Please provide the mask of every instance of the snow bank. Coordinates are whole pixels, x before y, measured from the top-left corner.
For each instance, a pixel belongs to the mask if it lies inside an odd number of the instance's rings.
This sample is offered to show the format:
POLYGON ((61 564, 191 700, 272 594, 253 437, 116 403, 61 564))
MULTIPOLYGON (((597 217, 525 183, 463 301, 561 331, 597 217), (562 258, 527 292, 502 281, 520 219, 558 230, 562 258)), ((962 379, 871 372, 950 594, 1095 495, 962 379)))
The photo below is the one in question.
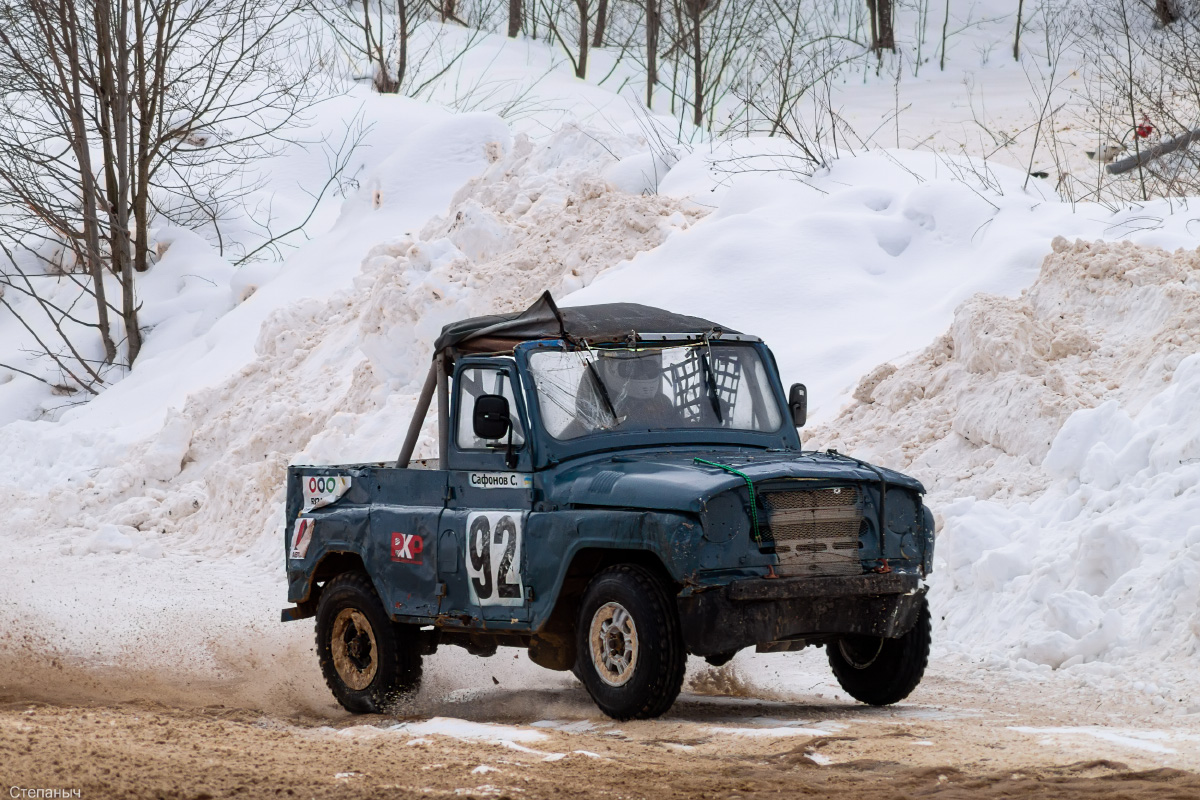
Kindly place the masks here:
POLYGON ((929 500, 941 521, 932 597, 939 643, 964 655, 1059 669, 1082 665, 1080 675, 1104 677, 1118 674, 1169 697, 1183 690, 1160 687, 1194 675, 1200 641, 1200 356, 1200 250, 1167 251, 1128 244, 1058 240, 1033 285, 1016 299, 979 294, 960 305, 949 331, 909 362, 874 371, 859 385, 854 403, 835 420, 811 434, 811 441, 868 456, 921 477, 932 490, 929 500))
MULTIPOLYGON (((1118 212, 1059 204, 1019 174, 995 168, 986 187, 932 154, 893 152, 843 159, 816 177, 728 173, 730 157, 785 158, 779 142, 747 141, 693 154, 671 167, 631 137, 568 126, 535 142, 487 114, 452 116, 418 109, 388 150, 382 144, 334 227, 276 269, 253 269, 211 286, 191 283, 185 264, 208 257, 180 235, 162 263, 163 298, 179 293, 178 305, 147 340, 147 356, 130 377, 60 420, 0 426, 0 450, 10 468, 0 480, 0 499, 10 511, 0 549, 20 580, 0 584, 0 663, 9 681, 55 689, 98 673, 164 697, 163 688, 250 703, 329 709, 311 652, 311 625, 277 623, 283 598, 281 477, 287 464, 387 460, 399 449, 437 331, 454 318, 522 308, 547 287, 570 303, 638 301, 707 316, 770 341, 786 379, 809 383, 816 420, 834 420, 805 438, 915 472, 927 482, 943 530, 933 591, 943 655, 1038 671, 1061 667, 1098 680, 1132 664, 1157 687, 1194 668, 1195 630, 1194 434, 1187 412, 1197 378, 1196 254, 1122 244, 1069 244, 1056 234, 1194 246, 1184 218, 1164 206, 1118 212)), ((503 677, 506 685, 559 680, 520 661, 456 659, 453 650, 430 669, 435 692, 503 677)), ((426 434, 417 454, 433 452, 426 434)))
POLYGON ((1033 282, 1055 236, 1120 239, 1170 248, 1196 246, 1184 213, 1174 214, 1165 202, 1113 213, 1099 206, 1061 204, 1045 184, 1015 171, 991 165, 986 186, 972 171, 980 164, 924 152, 888 151, 843 158, 809 179, 795 173, 797 158, 781 140, 760 138, 731 142, 684 157, 663 179, 660 191, 715 210, 688 233, 607 272, 565 301, 565 305, 637 300, 704 317, 766 339, 776 355, 785 383, 801 381, 809 387, 810 420, 830 419, 847 402, 861 379, 882 363, 919 351, 948 328, 958 306, 977 292, 1014 296, 1033 282))
MULTIPOLYGON (((476 174, 448 199, 449 213, 389 236, 389 215, 370 202, 351 201, 341 224, 197 340, 184 347, 210 347, 228 376, 206 388, 193 387, 181 409, 169 413, 157 434, 139 440, 105 427, 126 381, 63 423, 18 423, 0 428, 0 444, 13 466, 0 485, 0 498, 12 509, 2 545, 15 569, 35 577, 32 582, 0 586, 0 606, 12 624, 0 644, 0 658, 13 664, 8 679, 49 687, 48 662, 110 673, 150 674, 148 687, 192 685, 247 702, 329 706, 309 651, 312 625, 280 626, 276 619, 286 594, 281 566, 282 476, 287 464, 390 460, 397 455, 441 325, 461 317, 524 308, 547 287, 561 294, 592 279, 601 269, 651 249, 704 213, 671 198, 631 195, 611 190, 599 172, 628 141, 621 137, 602 138, 570 126, 537 145, 524 136, 504 141, 486 118, 459 120, 461 151, 454 163, 479 159, 476 174), (325 297, 293 282, 314 275, 316 260, 345 245, 348 229, 360 237, 375 230, 359 271, 332 269, 325 297), (229 318, 256 303, 257 334, 247 343, 248 321, 229 318), (237 365, 246 346, 253 356, 237 365)), ((174 395, 145 388, 176 379, 189 365, 159 362, 146 369, 135 409, 174 395)), ((387 203, 396 186, 383 179, 364 183, 363 195, 387 203)), ((435 686, 458 668, 435 670, 435 686)), ((427 435, 417 454, 435 449, 427 435)), ((503 664, 489 673, 508 677, 503 664)), ((379 170, 392 175, 391 158, 379 170)))

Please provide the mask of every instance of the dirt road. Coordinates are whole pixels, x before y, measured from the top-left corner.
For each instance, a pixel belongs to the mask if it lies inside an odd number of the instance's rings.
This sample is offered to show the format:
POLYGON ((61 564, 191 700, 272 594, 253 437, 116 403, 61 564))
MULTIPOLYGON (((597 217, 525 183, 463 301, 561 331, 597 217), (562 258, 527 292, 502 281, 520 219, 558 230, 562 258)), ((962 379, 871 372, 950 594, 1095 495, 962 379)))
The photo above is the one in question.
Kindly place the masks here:
POLYGON ((719 672, 694 683, 668 715, 661 720, 615 723, 597 713, 580 687, 506 690, 503 686, 458 692, 390 716, 353 717, 339 712, 271 713, 248 708, 166 706, 144 701, 53 705, 24 689, 0 689, 0 791, 77 788, 83 798, 351 797, 668 798, 772 798, 776 797, 903 798, 1200 798, 1200 715, 1161 712, 1108 698, 1103 702, 1051 686, 1016 685, 1000 676, 988 689, 935 670, 909 702, 883 710, 817 696, 777 699, 697 693, 724 689, 745 695, 737 686, 722 686, 719 672))

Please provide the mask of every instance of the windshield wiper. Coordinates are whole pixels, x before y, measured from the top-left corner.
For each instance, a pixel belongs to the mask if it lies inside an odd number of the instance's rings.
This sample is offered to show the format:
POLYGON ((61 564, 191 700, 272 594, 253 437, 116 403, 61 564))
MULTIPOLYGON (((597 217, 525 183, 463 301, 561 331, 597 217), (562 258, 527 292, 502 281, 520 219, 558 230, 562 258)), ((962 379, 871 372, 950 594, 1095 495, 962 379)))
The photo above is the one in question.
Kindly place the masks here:
POLYGON ((723 417, 714 373, 709 360, 707 352, 701 351, 701 361, 705 376, 704 379, 708 390, 710 402, 719 424, 723 424, 723 417))
POLYGON ((597 387, 601 397, 615 425, 619 421, 606 386, 603 382, 594 366, 594 362, 587 361, 586 356, 584 360, 589 372, 597 387))

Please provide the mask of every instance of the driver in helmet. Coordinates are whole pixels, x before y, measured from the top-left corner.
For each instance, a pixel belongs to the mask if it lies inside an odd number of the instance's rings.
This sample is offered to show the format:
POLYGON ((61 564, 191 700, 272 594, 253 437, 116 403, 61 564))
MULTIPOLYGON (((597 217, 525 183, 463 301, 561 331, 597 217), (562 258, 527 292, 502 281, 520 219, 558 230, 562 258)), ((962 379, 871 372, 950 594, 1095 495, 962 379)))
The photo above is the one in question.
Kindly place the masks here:
POLYGON ((617 429, 657 429, 677 427, 681 424, 680 414, 663 391, 664 381, 662 352, 655 350, 645 350, 637 352, 620 351, 602 352, 596 363, 599 375, 604 383, 620 422, 617 429))

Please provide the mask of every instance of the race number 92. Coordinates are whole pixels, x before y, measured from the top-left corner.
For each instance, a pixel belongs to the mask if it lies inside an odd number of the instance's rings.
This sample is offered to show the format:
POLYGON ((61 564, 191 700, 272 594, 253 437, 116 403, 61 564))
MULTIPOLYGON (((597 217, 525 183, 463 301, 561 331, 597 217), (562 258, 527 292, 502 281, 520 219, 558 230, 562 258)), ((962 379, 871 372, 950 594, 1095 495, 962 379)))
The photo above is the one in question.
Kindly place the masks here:
POLYGON ((480 605, 518 606, 523 604, 523 588, 520 569, 522 550, 523 519, 519 512, 491 511, 470 513, 467 522, 466 551, 466 565, 471 598, 474 603, 480 605))

